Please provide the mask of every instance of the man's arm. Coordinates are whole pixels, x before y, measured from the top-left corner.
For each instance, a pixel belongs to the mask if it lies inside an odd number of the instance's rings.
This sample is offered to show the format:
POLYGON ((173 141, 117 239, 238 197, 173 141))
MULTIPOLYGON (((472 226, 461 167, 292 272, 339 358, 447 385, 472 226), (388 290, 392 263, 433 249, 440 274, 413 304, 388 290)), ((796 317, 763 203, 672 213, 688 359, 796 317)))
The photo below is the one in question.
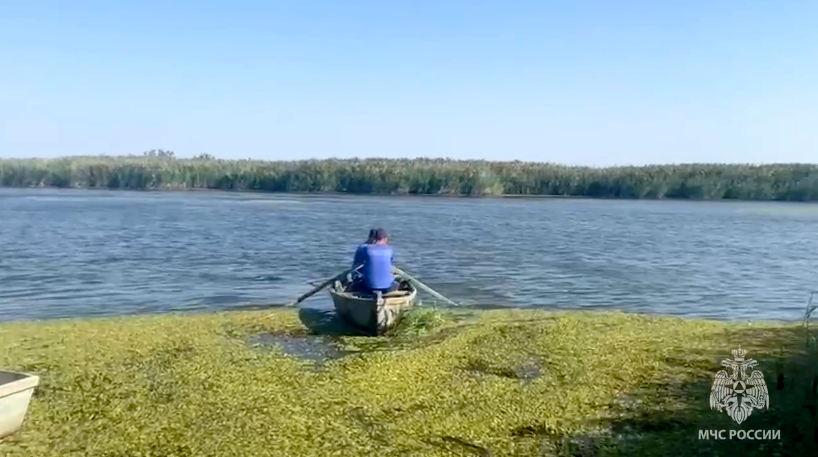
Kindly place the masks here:
POLYGON ((363 249, 360 245, 356 250, 353 261, 352 265, 352 269, 364 263, 365 259, 364 258, 364 254, 363 249))

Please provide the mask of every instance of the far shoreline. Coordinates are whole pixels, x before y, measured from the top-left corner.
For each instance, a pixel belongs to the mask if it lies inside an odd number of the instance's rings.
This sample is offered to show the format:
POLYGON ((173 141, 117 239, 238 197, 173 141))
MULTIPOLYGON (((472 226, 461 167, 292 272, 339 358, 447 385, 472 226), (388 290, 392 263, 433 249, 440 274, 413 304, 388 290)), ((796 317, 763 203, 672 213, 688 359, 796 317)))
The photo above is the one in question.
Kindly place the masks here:
POLYGON ((284 193, 426 196, 457 198, 567 198, 637 200, 709 200, 818 202, 818 164, 687 164, 597 168, 569 166, 547 163, 472 161, 445 159, 336 159, 297 161, 220 160, 210 157, 187 159, 176 159, 171 151, 147 151, 145 156, 116 157, 108 156, 75 156, 49 160, 0 159, 0 185, 8 187, 96 188, 146 190, 189 190, 193 188, 229 191, 284 193))
POLYGON ((389 198, 407 198, 411 199, 422 198, 445 199, 494 200, 572 200, 595 201, 629 201, 662 202, 761 203, 792 204, 811 206, 818 205, 818 201, 776 200, 768 199, 735 199, 671 198, 644 198, 571 195, 519 194, 481 195, 445 193, 432 194, 410 193, 390 193, 320 192, 286 191, 281 192, 250 189, 220 189, 198 188, 182 188, 176 187, 139 189, 96 187, 19 186, 0 186, 0 190, 36 190, 71 191, 145 193, 165 193, 172 194, 195 193, 269 195, 273 196, 326 197, 366 197, 389 198))

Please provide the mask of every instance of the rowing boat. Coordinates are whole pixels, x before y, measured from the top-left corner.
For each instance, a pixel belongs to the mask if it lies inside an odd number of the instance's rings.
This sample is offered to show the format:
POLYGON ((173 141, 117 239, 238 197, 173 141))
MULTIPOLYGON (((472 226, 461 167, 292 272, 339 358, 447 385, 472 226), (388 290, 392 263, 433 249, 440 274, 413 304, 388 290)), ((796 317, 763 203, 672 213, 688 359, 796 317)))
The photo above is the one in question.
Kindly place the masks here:
POLYGON ((337 314, 348 323, 372 335, 380 335, 394 327, 403 312, 413 306, 417 293, 416 288, 408 281, 399 279, 400 287, 396 291, 384 294, 380 298, 374 294, 364 292, 352 291, 350 282, 345 279, 335 281, 329 289, 337 314))

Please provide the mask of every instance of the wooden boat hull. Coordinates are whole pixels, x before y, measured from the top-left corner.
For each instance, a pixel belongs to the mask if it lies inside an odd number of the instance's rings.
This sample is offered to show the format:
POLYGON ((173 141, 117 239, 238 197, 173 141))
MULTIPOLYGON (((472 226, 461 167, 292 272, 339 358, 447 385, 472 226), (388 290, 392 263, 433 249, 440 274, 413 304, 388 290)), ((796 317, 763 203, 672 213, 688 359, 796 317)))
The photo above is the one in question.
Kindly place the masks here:
POLYGON ((395 326, 403 312, 414 306, 417 290, 407 282, 402 282, 398 291, 384 295, 382 301, 378 303, 377 297, 371 294, 351 291, 348 283, 337 282, 329 289, 337 314, 351 325, 372 335, 381 335, 395 326))
POLYGON ((16 432, 22 428, 25 417, 28 411, 31 397, 40 380, 38 376, 7 371, 0 371, 0 439, 16 432))

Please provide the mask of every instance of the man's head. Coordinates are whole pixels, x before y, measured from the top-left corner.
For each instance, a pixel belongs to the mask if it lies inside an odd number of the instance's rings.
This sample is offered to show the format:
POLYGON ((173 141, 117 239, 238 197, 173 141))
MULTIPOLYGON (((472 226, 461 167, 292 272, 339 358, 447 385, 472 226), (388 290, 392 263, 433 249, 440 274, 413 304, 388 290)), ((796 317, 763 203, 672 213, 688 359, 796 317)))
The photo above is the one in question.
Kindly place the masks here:
POLYGON ((388 236, 386 231, 382 228, 378 228, 377 230, 376 228, 374 235, 374 239, 376 244, 386 244, 388 240, 388 236))

